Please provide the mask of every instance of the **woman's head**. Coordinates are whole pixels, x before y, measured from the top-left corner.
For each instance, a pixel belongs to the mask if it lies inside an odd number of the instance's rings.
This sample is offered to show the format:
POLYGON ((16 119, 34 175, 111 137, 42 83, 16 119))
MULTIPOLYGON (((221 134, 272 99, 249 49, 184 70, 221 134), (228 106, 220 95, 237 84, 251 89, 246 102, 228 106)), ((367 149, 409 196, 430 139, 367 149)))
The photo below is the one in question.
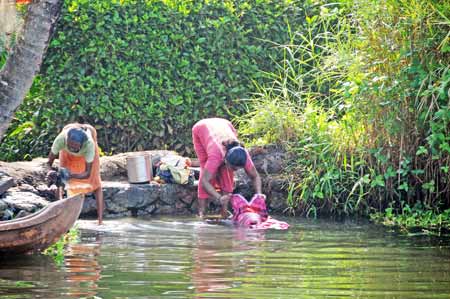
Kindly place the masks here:
POLYGON ((239 142, 235 141, 225 145, 227 150, 225 157, 226 164, 228 164, 231 168, 235 169, 242 168, 245 166, 247 159, 247 153, 246 151, 239 142))
POLYGON ((75 153, 80 151, 81 148, 88 138, 86 133, 83 129, 77 128, 73 128, 68 131, 67 136, 67 146, 70 151, 75 153))

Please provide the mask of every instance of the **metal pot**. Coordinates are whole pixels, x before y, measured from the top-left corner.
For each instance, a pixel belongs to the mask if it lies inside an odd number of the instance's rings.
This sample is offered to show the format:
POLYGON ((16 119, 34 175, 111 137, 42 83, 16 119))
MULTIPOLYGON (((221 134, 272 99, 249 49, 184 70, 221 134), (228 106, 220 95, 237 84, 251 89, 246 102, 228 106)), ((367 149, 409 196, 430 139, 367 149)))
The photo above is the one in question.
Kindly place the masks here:
POLYGON ((153 179, 152 170, 151 155, 144 153, 136 154, 127 157, 127 167, 128 181, 131 183, 145 183, 150 181, 153 179))

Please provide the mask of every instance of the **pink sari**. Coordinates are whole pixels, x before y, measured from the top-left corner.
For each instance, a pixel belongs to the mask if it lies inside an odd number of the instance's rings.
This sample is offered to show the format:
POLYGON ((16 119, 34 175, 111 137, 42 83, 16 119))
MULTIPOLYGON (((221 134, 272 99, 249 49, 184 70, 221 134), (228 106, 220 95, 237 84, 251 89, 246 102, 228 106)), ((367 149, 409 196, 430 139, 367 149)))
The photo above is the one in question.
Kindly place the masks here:
POLYGON ((284 230, 289 228, 289 224, 285 222, 276 220, 268 215, 266 206, 265 201, 265 196, 261 194, 258 194, 253 197, 249 203, 242 195, 238 194, 233 194, 231 200, 233 211, 233 222, 238 225, 254 229, 277 229, 284 230))

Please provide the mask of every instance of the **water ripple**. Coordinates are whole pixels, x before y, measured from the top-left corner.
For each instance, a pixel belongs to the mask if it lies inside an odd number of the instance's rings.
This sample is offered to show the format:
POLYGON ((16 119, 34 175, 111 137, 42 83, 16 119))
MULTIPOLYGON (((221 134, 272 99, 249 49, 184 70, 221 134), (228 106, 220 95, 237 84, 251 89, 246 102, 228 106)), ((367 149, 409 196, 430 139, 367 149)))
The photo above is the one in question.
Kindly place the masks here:
POLYGON ((237 229, 227 223, 220 225, 207 224, 189 217, 180 219, 166 218, 150 220, 136 219, 109 220, 102 226, 97 226, 95 221, 79 221, 77 225, 82 233, 80 244, 71 245, 61 266, 46 256, 32 256, 20 259, 0 261, 0 298, 240 298, 447 298, 450 293, 450 244, 449 239, 399 235, 367 224, 285 219, 292 225, 288 231, 257 231, 237 229))

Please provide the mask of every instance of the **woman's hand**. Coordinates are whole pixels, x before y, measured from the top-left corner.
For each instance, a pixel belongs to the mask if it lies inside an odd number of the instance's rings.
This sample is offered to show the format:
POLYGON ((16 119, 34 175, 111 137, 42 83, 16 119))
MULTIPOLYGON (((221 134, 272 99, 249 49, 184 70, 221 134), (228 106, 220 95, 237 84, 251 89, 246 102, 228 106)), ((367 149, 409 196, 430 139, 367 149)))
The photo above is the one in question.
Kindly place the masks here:
POLYGON ((62 182, 65 184, 69 181, 69 179, 73 178, 73 174, 66 168, 61 167, 58 172, 62 182))
POLYGON ((222 218, 227 218, 228 216, 228 204, 231 198, 231 196, 230 194, 226 194, 219 197, 219 202, 220 202, 222 207, 221 208, 221 214, 222 218))
POLYGON ((261 193, 255 193, 252 198, 252 200, 259 197, 260 198, 264 198, 262 199, 266 200, 266 195, 261 193))

